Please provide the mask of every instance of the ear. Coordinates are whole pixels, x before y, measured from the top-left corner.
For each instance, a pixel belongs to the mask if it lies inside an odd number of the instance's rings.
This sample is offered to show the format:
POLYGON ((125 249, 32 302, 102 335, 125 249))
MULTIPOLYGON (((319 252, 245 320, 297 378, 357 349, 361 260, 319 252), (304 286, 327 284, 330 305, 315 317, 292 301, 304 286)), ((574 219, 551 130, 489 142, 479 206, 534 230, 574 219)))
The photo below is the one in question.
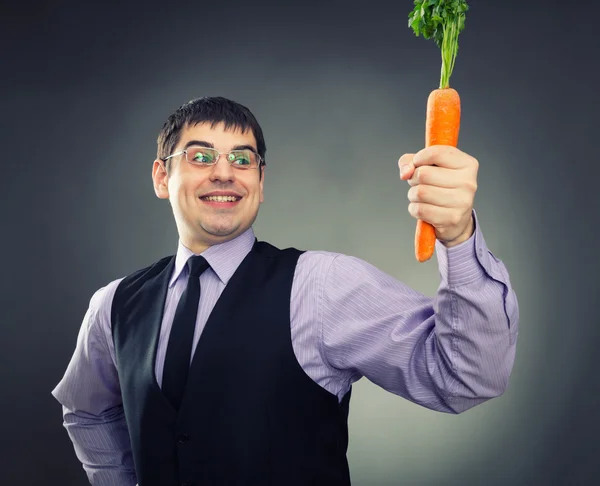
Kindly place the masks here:
POLYGON ((263 203, 264 201, 264 188, 265 172, 266 166, 263 166, 262 168, 261 175, 262 173, 261 179, 259 183, 260 199, 260 203, 263 203))
POLYGON ((152 176, 155 193, 159 199, 169 199, 168 184, 168 177, 166 169, 165 164, 162 160, 156 159, 153 164, 152 172, 152 176))

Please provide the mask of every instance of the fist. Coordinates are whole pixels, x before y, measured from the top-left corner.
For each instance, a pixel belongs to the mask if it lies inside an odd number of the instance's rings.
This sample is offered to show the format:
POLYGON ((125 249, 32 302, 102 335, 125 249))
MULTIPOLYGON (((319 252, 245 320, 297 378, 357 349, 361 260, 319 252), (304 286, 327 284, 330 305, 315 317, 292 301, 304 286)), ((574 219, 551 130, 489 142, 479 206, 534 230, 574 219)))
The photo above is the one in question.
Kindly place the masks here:
POLYGON ((408 192, 409 205, 408 210, 413 217, 428 222, 435 228, 436 238, 449 248, 465 241, 473 234, 474 228, 472 213, 477 184, 478 160, 455 147, 444 145, 433 145, 413 154, 404 154, 398 161, 401 180, 406 180, 411 187, 408 192))

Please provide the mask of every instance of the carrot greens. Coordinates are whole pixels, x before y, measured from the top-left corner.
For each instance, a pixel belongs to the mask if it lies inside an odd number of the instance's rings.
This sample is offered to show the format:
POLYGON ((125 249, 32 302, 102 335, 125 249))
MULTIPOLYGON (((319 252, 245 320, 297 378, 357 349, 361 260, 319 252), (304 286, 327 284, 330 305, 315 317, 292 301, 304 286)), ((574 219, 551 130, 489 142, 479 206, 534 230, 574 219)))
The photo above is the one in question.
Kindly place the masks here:
POLYGON ((465 0, 414 0, 415 7, 409 15, 408 25, 412 28, 416 36, 422 35, 426 39, 433 38, 437 46, 441 49, 442 63, 440 85, 440 89, 448 88, 458 50, 458 36, 464 28, 465 22, 465 15, 469 8, 465 0))

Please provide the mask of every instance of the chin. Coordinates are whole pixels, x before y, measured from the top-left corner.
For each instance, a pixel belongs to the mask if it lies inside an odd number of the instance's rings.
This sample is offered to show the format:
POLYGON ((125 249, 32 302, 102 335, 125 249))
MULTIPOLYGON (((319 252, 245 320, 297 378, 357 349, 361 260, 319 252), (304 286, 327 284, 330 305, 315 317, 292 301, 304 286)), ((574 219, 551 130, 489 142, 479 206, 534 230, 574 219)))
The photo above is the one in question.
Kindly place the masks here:
POLYGON ((212 237, 222 241, 224 239, 230 239, 236 236, 241 233, 240 226, 234 226, 230 225, 226 226, 218 226, 200 225, 203 231, 208 234, 209 237, 212 237))

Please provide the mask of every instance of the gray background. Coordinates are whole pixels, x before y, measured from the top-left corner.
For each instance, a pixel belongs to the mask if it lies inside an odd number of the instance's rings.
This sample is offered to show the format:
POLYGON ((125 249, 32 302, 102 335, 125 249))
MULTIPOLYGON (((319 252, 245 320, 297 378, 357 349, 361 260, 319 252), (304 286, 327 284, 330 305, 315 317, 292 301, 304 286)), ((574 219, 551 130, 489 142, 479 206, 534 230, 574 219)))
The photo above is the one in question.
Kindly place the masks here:
MULTIPOLYGON (((87 481, 61 423, 60 407, 50 394, 67 366, 88 301, 96 288, 176 251, 177 233, 168 204, 154 197, 150 176, 157 132, 170 111, 194 96, 226 95, 252 108, 265 132, 267 145, 266 199, 255 225, 257 236, 278 246, 338 251, 363 258, 426 294, 434 297, 439 280, 436 259, 418 265, 413 256, 414 219, 407 213, 407 183, 399 180, 396 162, 401 153, 418 151, 424 144, 425 98, 439 84, 440 56, 434 42, 415 37, 406 24, 412 1, 345 2, 224 2, 223 7, 205 3, 108 7, 107 2, 51 3, 5 7, 0 31, 2 131, 2 310, 0 484, 84 485, 87 481)), ((461 93, 463 112, 459 147, 480 160, 479 187, 474 204, 490 250, 507 265, 520 303, 521 326, 516 361, 507 393, 456 417, 429 411, 375 387, 364 379, 356 385, 351 409, 349 458, 354 485, 597 485, 599 469, 595 453, 598 438, 598 294, 598 89, 600 49, 595 33, 600 10, 596 2, 472 1, 451 84, 461 93)))

